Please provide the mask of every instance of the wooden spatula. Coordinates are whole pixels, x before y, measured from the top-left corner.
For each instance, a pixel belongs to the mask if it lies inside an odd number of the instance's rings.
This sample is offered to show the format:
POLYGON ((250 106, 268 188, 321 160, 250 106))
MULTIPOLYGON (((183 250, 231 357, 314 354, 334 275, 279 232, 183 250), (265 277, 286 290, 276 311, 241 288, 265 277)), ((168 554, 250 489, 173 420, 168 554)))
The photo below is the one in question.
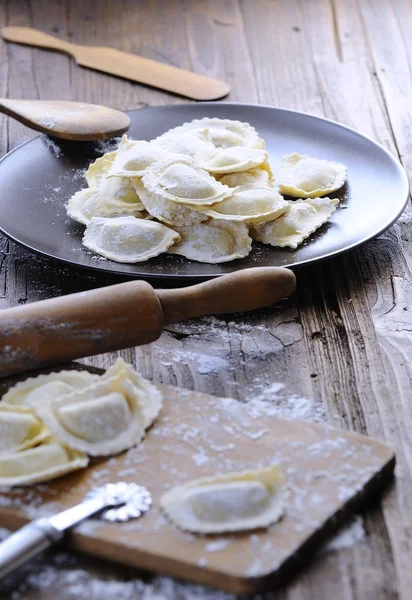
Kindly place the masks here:
POLYGON ((295 287, 295 276, 290 270, 276 267, 259 267, 235 272, 225 276, 186 288, 166 290, 155 290, 145 281, 134 281, 33 303, 0 311, 0 377, 74 359, 152 342, 159 337, 164 326, 193 317, 214 314, 246 311, 266 306, 291 294, 295 287))
POLYGON ((79 65, 97 70, 158 88, 196 100, 216 100, 229 94, 230 88, 227 83, 211 78, 115 49, 107 47, 96 47, 73 44, 28 27, 4 27, 1 32, 4 39, 8 41, 58 50, 72 55, 79 65))
POLYGON ((120 135, 129 129, 130 123, 129 117, 121 111, 99 105, 77 102, 50 100, 46 101, 40 100, 24 100, 0 99, 0 111, 17 120, 34 130, 59 138, 80 141, 91 141, 108 139, 120 135))

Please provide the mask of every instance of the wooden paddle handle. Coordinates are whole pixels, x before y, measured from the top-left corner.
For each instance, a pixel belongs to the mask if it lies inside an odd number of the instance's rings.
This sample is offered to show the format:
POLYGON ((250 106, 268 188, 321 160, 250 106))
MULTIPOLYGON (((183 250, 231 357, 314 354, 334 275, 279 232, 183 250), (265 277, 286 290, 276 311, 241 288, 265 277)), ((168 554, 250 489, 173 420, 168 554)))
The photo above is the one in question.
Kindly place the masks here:
POLYGON ((70 43, 32 28, 28 27, 9 26, 2 28, 1 33, 3 38, 7 41, 57 50, 72 54, 74 49, 74 45, 70 43))
POLYGON ((190 287, 172 290, 155 290, 145 281, 134 281, 33 303, 0 311, 0 377, 100 353, 122 349, 151 342, 159 338, 163 326, 196 316, 252 310, 273 303, 289 295, 295 289, 295 275, 287 269, 270 267, 243 270, 190 287))

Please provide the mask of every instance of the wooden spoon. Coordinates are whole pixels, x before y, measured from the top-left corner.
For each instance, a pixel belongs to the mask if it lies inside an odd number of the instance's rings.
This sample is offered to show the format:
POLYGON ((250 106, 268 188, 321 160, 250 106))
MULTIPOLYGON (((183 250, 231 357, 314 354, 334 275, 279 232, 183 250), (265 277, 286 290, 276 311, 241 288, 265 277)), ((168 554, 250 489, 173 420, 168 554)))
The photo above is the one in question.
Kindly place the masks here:
POLYGON ((47 101, 37 100, 20 100, 0 99, 0 111, 14 118, 30 128, 57 138, 80 141, 87 141, 102 140, 117 136, 127 131, 130 125, 130 118, 121 111, 99 105, 77 102, 51 100, 47 101))

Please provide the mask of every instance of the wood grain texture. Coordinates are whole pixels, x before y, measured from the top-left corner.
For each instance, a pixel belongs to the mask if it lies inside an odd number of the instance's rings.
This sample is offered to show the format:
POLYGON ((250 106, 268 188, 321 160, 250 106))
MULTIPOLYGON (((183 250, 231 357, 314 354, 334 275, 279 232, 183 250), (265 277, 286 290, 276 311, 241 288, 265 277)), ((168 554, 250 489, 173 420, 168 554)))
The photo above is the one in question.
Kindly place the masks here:
MULTIPOLYGON (((301 268, 297 273, 299 292, 286 303, 245 316, 205 318, 169 327, 155 344, 121 352, 125 359, 135 363, 142 374, 156 381, 243 400, 265 393, 277 382, 285 384, 285 395, 313 399, 315 407, 324 407, 330 423, 385 439, 397 449, 397 483, 365 517, 366 540, 351 548, 314 558, 312 564, 282 592, 265 595, 265 600, 314 600, 336 598, 347 600, 410 600, 412 547, 412 447, 410 393, 412 378, 411 258, 412 230, 409 208, 393 228, 365 247, 316 267, 301 268)), ((229 81, 232 91, 228 101, 258 102, 277 105, 335 119, 374 138, 400 157, 410 176, 411 172, 411 122, 412 6, 407 0, 229 0, 85 1, 11 0, 0 2, 0 25, 30 26, 79 44, 107 45, 229 81)), ((124 109, 181 102, 179 98, 75 66, 67 56, 0 42, 0 96, 20 98, 58 98, 93 102, 124 109)), ((119 278, 84 273, 35 256, 0 238, 0 308, 117 282, 119 278)), ((143 599, 144 586, 134 573, 78 556, 61 568, 63 574, 85 568, 94 578, 127 582, 132 576, 143 599)), ((17 599, 70 598, 64 578, 42 589, 33 581, 20 591, 20 580, 16 582, 17 599)), ((0 154, 33 136, 30 131, 0 115, 0 154)), ((89 364, 106 367, 114 361, 111 354, 87 360, 89 364)), ((183 586, 170 583, 169 599, 189 592, 183 586)), ((47 556, 42 565, 55 565, 53 556, 47 556)), ((158 586, 154 579, 147 587, 155 594, 158 586)))

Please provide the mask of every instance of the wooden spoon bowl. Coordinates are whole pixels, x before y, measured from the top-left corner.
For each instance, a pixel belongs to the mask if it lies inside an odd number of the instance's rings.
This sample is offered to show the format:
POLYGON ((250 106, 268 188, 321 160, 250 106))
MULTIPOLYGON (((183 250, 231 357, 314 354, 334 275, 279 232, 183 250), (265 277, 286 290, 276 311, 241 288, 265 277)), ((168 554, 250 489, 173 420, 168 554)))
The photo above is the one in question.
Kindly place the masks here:
POLYGON ((24 124, 30 128, 47 134, 53 137, 77 141, 94 141, 106 139, 121 135, 129 129, 130 123, 129 117, 123 112, 103 106, 79 102, 48 100, 20 100, 0 99, 0 111, 24 124))

